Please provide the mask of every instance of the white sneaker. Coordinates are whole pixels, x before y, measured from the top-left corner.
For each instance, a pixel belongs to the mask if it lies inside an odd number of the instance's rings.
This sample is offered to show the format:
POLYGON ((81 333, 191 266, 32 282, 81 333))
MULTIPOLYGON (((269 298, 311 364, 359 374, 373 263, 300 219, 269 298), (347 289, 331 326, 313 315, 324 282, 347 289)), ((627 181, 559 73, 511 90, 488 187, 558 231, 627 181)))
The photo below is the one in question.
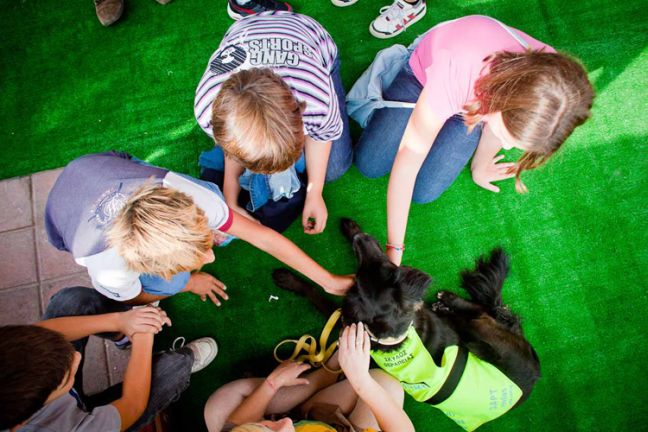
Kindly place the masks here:
POLYGON ((332 4, 338 7, 346 7, 354 4, 359 0, 331 0, 332 4))
MULTIPOLYGON (((218 346, 215 340, 209 337, 204 337, 192 341, 186 345, 186 347, 192 351, 194 357, 194 361, 191 368, 191 373, 197 372, 205 368, 214 360, 218 352, 218 346)), ((177 337, 173 343, 173 350, 177 350, 185 346, 185 339, 184 337, 177 337)))
POLYGON ((420 0, 416 5, 412 5, 402 0, 395 0, 391 6, 386 6, 380 9, 380 14, 370 25, 370 33, 375 37, 383 39, 394 37, 402 32, 408 27, 424 17, 426 10, 426 5, 425 0, 420 0))

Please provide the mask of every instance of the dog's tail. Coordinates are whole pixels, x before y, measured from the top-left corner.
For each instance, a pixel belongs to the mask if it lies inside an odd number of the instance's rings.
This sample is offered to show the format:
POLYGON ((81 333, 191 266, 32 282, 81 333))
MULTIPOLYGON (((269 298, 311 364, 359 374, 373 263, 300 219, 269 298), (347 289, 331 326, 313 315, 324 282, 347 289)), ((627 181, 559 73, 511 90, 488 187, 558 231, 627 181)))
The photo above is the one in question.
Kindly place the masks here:
POLYGON ((491 253, 489 257, 482 256, 477 260, 475 269, 471 271, 467 270, 461 273, 462 280, 461 284, 464 289, 469 293, 472 300, 486 308, 489 314, 498 321, 512 330, 518 330, 520 327, 519 318, 510 311, 502 302, 501 292, 504 281, 508 274, 509 268, 509 260, 502 248, 496 248, 491 253))

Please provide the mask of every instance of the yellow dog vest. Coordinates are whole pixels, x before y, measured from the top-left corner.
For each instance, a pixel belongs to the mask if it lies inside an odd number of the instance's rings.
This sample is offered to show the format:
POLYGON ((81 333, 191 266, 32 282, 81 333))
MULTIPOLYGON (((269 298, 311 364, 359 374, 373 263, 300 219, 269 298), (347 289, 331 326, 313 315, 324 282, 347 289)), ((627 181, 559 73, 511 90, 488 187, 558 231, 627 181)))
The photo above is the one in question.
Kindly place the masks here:
MULTIPOLYGON (((433 405, 441 410, 450 418, 467 431, 473 431, 481 425, 502 415, 512 408, 522 396, 522 390, 497 368, 469 352, 465 368, 454 391, 444 401, 433 405)), ((437 366, 414 329, 411 325, 406 339, 398 349, 389 352, 371 351, 372 358, 381 368, 399 380, 408 394, 418 401, 425 402, 437 394, 449 376, 459 352, 459 346, 446 347, 442 359, 441 366, 437 366)))

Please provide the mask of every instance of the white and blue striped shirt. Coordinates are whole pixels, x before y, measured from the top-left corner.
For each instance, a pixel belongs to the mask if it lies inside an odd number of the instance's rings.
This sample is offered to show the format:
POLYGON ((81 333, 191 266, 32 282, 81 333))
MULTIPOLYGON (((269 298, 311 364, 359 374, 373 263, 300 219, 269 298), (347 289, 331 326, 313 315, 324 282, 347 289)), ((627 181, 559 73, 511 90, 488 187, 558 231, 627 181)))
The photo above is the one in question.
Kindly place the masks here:
POLYGON ((211 121, 212 113, 212 104, 222 85, 231 74, 241 70, 253 68, 270 68, 286 82, 297 99, 306 103, 306 108, 303 115, 305 133, 318 142, 339 139, 343 128, 338 101, 332 78, 332 73, 338 49, 331 37, 321 25, 311 18, 303 15, 283 12, 266 12, 247 17, 233 24, 227 32, 215 53, 211 56, 205 72, 197 88, 194 106, 195 116, 200 126, 208 135, 213 136, 211 121))

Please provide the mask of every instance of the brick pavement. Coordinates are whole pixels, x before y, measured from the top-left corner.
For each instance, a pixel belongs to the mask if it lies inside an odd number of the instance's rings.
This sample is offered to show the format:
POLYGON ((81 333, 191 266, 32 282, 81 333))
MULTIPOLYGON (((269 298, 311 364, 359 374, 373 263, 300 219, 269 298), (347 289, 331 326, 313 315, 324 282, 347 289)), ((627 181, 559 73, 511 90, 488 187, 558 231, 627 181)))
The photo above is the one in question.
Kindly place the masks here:
MULTIPOLYGON (((61 170, 59 169, 6 180, 0 182, 0 325, 32 323, 40 318, 51 296, 63 288, 73 286, 91 286, 89 278, 84 268, 76 264, 71 255, 57 250, 48 243, 43 223, 44 209, 48 194, 61 170)), ((117 350, 112 343, 91 336, 86 353, 86 361, 84 369, 84 389, 88 394, 92 394, 122 380, 129 352, 117 350)))

